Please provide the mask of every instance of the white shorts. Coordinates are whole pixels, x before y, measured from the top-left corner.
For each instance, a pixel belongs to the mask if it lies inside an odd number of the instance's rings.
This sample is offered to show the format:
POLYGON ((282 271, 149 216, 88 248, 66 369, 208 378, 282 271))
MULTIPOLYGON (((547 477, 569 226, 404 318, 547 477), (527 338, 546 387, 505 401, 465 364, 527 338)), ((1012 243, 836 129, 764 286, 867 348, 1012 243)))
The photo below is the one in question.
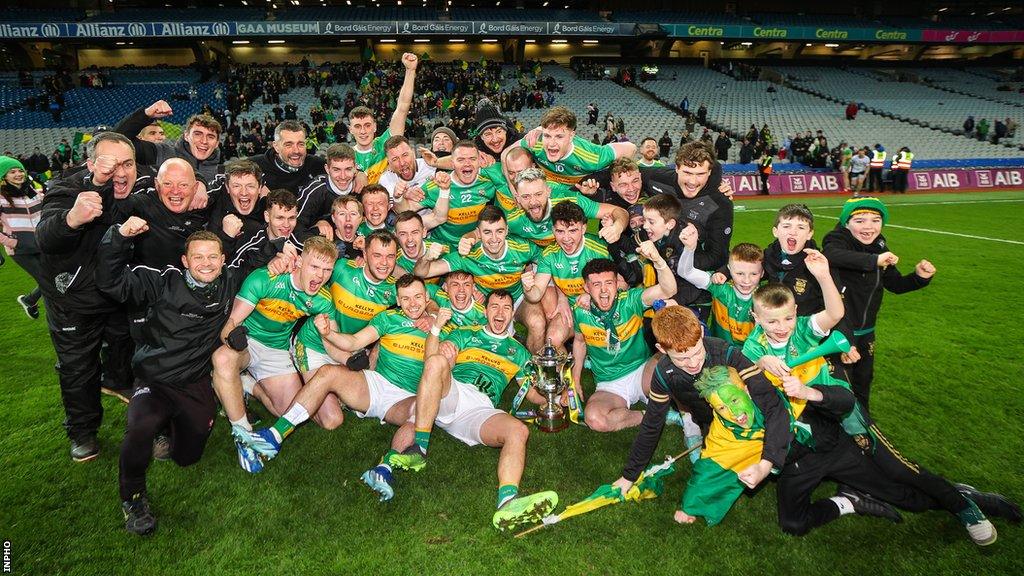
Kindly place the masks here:
POLYGON ((247 337, 247 349, 250 359, 249 364, 242 368, 247 370, 257 382, 273 377, 292 374, 296 373, 289 351, 272 348, 265 345, 251 337, 247 337))
POLYGON ((411 397, 415 397, 415 393, 403 389, 392 383, 377 372, 372 370, 363 370, 362 373, 366 381, 369 395, 369 404, 365 413, 354 412, 361 418, 376 418, 383 424, 388 411, 397 403, 411 397))
POLYGON ((641 365, 633 371, 617 379, 610 381, 597 383, 596 387, 596 391, 602 391, 611 393, 624 399, 627 407, 641 401, 646 404, 649 401, 643 391, 642 378, 646 363, 641 365))
POLYGON ((483 443, 480 433, 482 426, 487 420, 496 415, 505 413, 495 408, 489 397, 474 386, 464 383, 452 378, 450 391, 441 401, 436 421, 439 426, 453 436, 469 446, 474 446, 483 443))
POLYGON ((301 343, 296 342, 295 347, 295 357, 297 365, 303 374, 316 371, 322 366, 329 364, 334 365, 342 364, 327 354, 309 348, 301 343))

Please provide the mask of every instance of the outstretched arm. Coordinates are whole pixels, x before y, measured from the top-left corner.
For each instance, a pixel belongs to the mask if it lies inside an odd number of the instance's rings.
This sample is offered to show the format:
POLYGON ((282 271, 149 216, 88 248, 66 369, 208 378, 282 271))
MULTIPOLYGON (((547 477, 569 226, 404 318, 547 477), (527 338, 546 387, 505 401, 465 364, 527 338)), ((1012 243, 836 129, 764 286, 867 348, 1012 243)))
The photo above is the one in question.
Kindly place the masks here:
POLYGON ((395 110, 391 118, 389 126, 392 135, 404 135, 405 127, 405 123, 410 109, 414 91, 414 87, 418 58, 415 54, 405 53, 402 57, 402 62, 405 68, 405 76, 398 97, 395 110))

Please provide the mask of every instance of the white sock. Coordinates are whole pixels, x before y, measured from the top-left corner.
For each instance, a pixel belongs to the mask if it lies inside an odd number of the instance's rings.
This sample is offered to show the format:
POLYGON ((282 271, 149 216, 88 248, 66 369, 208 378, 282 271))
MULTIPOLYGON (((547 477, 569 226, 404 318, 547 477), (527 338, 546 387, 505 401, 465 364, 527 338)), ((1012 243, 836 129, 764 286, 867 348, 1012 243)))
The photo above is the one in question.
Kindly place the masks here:
POLYGON ((854 513, 853 505, 850 499, 845 496, 834 496, 829 499, 834 503, 835 503, 841 515, 845 515, 854 513))
POLYGON ((240 419, 230 421, 232 426, 240 426, 249 431, 253 430, 252 426, 248 420, 247 415, 243 415, 240 419))
POLYGON ((309 413, 300 403, 296 402, 287 412, 282 415, 292 426, 297 426, 309 419, 309 413))
POLYGON ((690 437, 693 436, 702 436, 699 426, 695 424, 690 414, 691 413, 683 413, 682 417, 684 432, 684 436, 690 437))

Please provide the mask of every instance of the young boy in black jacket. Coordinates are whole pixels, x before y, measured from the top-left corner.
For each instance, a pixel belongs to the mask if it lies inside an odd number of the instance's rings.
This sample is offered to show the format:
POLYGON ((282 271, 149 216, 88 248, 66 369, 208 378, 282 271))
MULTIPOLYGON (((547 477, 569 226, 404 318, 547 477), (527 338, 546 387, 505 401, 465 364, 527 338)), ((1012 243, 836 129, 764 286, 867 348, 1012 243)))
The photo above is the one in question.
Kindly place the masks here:
POLYGON ((926 260, 918 262, 913 273, 903 276, 896 267, 899 258, 890 251, 881 229, 888 221, 888 209, 879 199, 872 197, 861 197, 847 200, 841 212, 838 226, 828 233, 823 240, 823 251, 844 286, 845 320, 853 331, 852 350, 843 355, 852 389, 858 400, 867 410, 873 373, 876 318, 882 301, 883 289, 899 294, 916 290, 928 285, 936 270, 933 264, 926 260))

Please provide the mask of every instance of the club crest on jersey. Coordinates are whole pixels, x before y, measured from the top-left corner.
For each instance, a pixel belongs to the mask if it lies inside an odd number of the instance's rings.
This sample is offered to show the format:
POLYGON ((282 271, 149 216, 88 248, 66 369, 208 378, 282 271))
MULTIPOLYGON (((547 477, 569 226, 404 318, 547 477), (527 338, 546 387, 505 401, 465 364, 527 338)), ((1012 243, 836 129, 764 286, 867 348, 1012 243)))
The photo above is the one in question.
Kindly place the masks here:
POLYGON ((795 283, 793 287, 794 292, 798 295, 802 295, 806 292, 807 286, 807 280, 802 278, 798 278, 795 283))

